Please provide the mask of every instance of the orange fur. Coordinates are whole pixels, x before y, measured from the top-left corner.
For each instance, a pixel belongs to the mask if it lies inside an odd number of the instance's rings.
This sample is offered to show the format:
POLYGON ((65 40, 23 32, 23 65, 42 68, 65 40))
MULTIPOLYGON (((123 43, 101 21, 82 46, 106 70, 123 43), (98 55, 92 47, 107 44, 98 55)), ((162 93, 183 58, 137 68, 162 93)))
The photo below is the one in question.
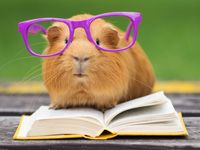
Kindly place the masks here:
MULTIPOLYGON (((93 107, 103 110, 112 107, 118 103, 149 94, 152 90, 155 79, 151 64, 142 49, 137 42, 130 49, 119 52, 107 52, 98 50, 87 38, 85 31, 81 28, 76 28, 74 35, 74 39, 66 51, 62 55, 48 58, 45 58, 43 64, 43 77, 44 83, 48 90, 51 100, 51 106, 54 108, 60 108, 84 106, 93 107), (87 56, 89 60, 85 68, 85 72, 86 76, 80 78, 73 75, 76 70, 73 58, 75 56, 87 56)), ((55 51, 64 47, 64 39, 68 34, 69 30, 60 23, 56 23, 53 25, 58 27, 62 30, 52 29, 60 32, 53 35, 49 33, 49 46, 45 51, 45 53, 50 53, 55 51), (57 41, 52 44, 51 37, 57 41)), ((103 26, 113 26, 110 24, 100 19, 92 30, 96 36, 101 36, 103 26)), ((82 20, 91 17, 91 15, 84 14, 75 16, 69 19, 76 20, 82 20)), ((118 39, 120 44, 125 44, 125 39, 118 39)), ((119 34, 123 33, 115 27, 119 34)))

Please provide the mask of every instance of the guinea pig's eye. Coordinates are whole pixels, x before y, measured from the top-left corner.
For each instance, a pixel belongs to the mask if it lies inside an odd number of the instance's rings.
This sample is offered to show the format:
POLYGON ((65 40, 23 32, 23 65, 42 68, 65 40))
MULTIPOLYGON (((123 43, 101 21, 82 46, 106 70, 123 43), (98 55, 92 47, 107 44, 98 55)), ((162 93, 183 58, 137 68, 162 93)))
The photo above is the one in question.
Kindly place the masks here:
POLYGON ((66 45, 68 43, 68 39, 66 37, 65 41, 66 45))
POLYGON ((100 45, 100 41, 97 37, 96 42, 97 43, 95 44, 100 45))

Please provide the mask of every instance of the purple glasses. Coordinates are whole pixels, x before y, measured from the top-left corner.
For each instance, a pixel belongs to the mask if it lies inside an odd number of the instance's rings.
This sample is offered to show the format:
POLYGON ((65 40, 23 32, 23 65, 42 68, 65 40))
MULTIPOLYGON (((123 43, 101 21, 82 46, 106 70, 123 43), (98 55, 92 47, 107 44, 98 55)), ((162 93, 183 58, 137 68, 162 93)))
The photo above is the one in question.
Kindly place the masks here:
MULTIPOLYGON (((129 48, 135 43, 137 35, 138 30, 138 26, 141 21, 141 14, 138 12, 111 12, 97 15, 85 20, 80 20, 78 21, 59 18, 41 18, 25 21, 19 23, 19 30, 21 33, 27 50, 34 56, 41 57, 45 57, 54 56, 63 53, 72 42, 74 37, 74 33, 76 28, 83 28, 86 34, 89 41, 94 44, 97 49, 110 52, 116 52, 124 50, 129 48), (45 36, 47 36, 50 31, 50 28, 59 24, 63 27, 62 34, 59 38, 57 38, 58 42, 62 45, 58 51, 50 53, 45 54, 44 51, 47 46, 49 42, 46 41, 45 36), (112 40, 116 39, 116 36, 119 42, 123 37, 125 42, 121 43, 120 42, 116 43, 116 42, 112 43, 112 40), (126 32, 122 32, 116 28, 120 25, 122 30, 126 30, 126 32), (104 26, 105 23, 101 25, 102 20, 103 18, 106 22, 106 25, 104 26), (109 22, 114 26, 108 26, 111 25, 107 22, 109 22), (115 43, 117 45, 111 45, 115 43)), ((54 32, 58 32, 56 29, 54 32)))

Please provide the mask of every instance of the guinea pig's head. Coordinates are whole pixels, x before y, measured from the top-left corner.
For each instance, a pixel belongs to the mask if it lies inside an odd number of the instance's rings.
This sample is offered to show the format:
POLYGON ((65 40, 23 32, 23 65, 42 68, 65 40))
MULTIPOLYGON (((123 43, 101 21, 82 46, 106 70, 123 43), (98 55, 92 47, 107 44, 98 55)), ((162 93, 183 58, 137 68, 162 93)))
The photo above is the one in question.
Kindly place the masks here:
MULTIPOLYGON (((84 28, 76 28, 74 32, 74 36, 72 42, 68 47, 62 54, 44 59, 43 68, 43 76, 44 82, 51 95, 51 92, 63 94, 71 94, 84 93, 94 97, 98 96, 102 98, 107 97, 113 98, 113 99, 121 97, 127 91, 129 78, 130 80, 127 61, 128 57, 127 52, 108 52, 97 49, 94 44, 89 41, 85 32, 84 28)), ((121 43, 120 32, 118 29, 102 19, 100 19, 92 26, 91 31, 96 41, 96 44, 103 45, 108 48, 115 48, 121 43)), ((48 29, 47 33, 48 47, 45 51, 45 53, 50 53, 57 52, 62 49, 68 41, 69 30, 67 28, 63 23, 55 23, 48 29)), ((69 19, 74 20, 80 20, 89 18, 92 15, 77 15, 69 19)))

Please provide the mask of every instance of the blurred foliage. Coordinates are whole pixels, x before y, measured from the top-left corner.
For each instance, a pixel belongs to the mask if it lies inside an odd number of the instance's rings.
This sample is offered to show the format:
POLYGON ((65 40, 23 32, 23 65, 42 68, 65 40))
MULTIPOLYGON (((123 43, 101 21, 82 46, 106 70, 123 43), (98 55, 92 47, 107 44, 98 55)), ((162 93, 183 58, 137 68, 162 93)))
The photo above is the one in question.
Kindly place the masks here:
POLYGON ((176 80, 200 80, 200 58, 199 60, 200 52, 200 0, 150 0, 103 0, 59 0, 55 1, 43 0, 19 0, 15 1, 11 0, 0 0, 0 19, 1 17, 0 26, 0 80, 33 80, 40 79, 41 68, 41 59, 36 57, 31 57, 26 50, 20 34, 19 33, 17 27, 18 22, 30 19, 44 17, 56 17, 67 18, 77 14, 84 13, 98 14, 101 13, 115 11, 137 11, 141 12, 143 16, 143 20, 139 27, 138 40, 142 46, 152 62, 158 79, 163 80, 167 80, 171 79, 176 80))

